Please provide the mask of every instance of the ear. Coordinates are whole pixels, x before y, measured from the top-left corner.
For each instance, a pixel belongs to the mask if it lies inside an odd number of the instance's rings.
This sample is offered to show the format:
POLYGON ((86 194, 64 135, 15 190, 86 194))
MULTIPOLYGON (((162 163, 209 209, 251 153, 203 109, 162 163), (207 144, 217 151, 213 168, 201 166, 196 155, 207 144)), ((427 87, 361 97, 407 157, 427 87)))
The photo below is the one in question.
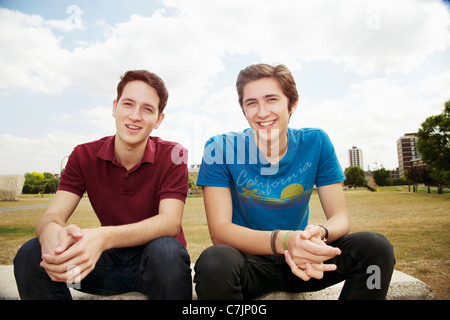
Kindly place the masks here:
POLYGON ((164 112, 163 114, 162 112, 158 117, 158 119, 154 127, 154 129, 158 129, 162 122, 165 116, 164 112))
POLYGON ((299 98, 297 98, 296 102, 293 104, 291 109, 290 114, 291 116, 296 110, 299 102, 299 98))
POLYGON ((113 108, 112 112, 113 110, 112 114, 115 119, 116 114, 117 102, 116 98, 113 102, 113 108))

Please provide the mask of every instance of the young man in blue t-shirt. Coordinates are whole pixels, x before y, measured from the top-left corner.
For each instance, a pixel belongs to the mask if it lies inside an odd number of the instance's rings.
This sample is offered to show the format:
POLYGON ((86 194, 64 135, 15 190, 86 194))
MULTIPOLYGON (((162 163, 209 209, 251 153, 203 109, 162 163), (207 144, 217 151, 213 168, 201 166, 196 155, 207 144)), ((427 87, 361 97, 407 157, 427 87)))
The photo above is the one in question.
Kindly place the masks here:
POLYGON ((319 129, 288 129, 289 120, 298 103, 298 93, 291 72, 283 65, 273 66, 260 64, 250 66, 240 72, 236 84, 241 107, 250 127, 242 132, 234 132, 216 136, 207 141, 197 184, 204 186, 204 198, 209 230, 214 245, 203 252, 196 263, 195 274, 196 291, 199 299, 252 299, 273 291, 282 291, 298 292, 319 290, 346 279, 340 299, 385 299, 395 262, 392 246, 386 238, 380 234, 365 232, 349 234, 349 223, 342 183, 345 177, 336 156, 333 145, 325 132, 319 129), (327 221, 322 225, 308 225, 309 212, 308 203, 315 184, 327 221), (377 286, 368 285, 371 264, 380 269, 377 286))

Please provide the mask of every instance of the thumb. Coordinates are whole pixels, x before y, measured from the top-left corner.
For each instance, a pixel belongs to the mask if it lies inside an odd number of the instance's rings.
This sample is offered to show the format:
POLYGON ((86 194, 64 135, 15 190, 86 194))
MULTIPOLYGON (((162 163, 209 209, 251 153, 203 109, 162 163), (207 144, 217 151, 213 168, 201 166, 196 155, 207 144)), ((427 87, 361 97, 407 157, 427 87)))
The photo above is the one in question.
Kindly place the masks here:
POLYGON ((311 233, 309 231, 305 230, 306 231, 300 231, 300 238, 303 240, 309 240, 311 237, 311 233))
POLYGON ((74 239, 78 240, 82 238, 83 236, 83 235, 80 228, 77 226, 72 224, 66 227, 66 231, 68 236, 72 236, 74 239))
POLYGON ((81 230, 78 226, 74 225, 70 225, 65 227, 67 236, 63 239, 61 241, 55 249, 55 254, 60 254, 77 241, 83 237, 81 230))

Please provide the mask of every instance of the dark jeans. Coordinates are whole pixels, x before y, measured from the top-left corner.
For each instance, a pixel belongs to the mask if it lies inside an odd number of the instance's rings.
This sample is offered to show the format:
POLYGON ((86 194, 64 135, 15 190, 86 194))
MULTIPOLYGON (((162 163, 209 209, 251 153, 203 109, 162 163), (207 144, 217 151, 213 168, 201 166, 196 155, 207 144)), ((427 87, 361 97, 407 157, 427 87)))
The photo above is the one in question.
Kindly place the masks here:
POLYGON ((283 256, 268 255, 262 256, 245 254, 229 246, 223 245, 218 245, 210 247, 201 254, 195 266, 195 275, 196 291, 199 299, 228 299, 232 300, 245 299, 253 299, 274 291, 301 292, 317 291, 342 281, 346 280, 340 295, 339 299, 385 299, 387 293, 395 262, 392 244, 383 236, 377 233, 361 232, 348 235, 330 244, 341 249, 342 254, 324 263, 332 263, 337 265, 337 270, 324 272, 324 277, 320 280, 312 278, 308 281, 303 281, 292 273, 283 256), (376 266, 374 270, 371 266, 376 266))
MULTIPOLYGON (((184 246, 176 238, 165 237, 154 240, 143 246, 113 249, 103 252, 95 267, 81 283, 71 285, 83 292, 100 295, 110 295, 124 293, 132 291, 138 291, 147 295, 149 299, 192 299, 192 282, 190 264, 190 258, 184 246)), ((14 272, 21 299, 63 299, 67 300, 72 298, 67 284, 63 282, 55 282, 51 280, 44 269, 39 265, 41 261, 41 247, 38 239, 34 238, 23 245, 19 250, 14 261, 14 272)))

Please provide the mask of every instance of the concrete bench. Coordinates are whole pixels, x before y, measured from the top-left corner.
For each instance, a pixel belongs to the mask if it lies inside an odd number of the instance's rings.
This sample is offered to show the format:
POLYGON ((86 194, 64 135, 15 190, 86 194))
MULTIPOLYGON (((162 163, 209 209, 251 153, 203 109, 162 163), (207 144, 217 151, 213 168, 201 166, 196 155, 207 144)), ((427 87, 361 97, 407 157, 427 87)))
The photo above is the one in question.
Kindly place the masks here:
MULTIPOLYGON (((411 276, 396 270, 395 270, 392 277, 389 290, 386 299, 389 300, 434 300, 435 297, 430 287, 423 282, 411 276)), ((282 292, 275 292, 267 294, 259 298, 262 300, 337 300, 344 282, 342 282, 317 292, 294 293, 282 292)), ((2 265, 0 268, 0 300, 18 300, 19 296, 16 285, 12 265, 2 265)), ((146 296, 138 292, 131 292, 123 294, 110 296, 101 296, 86 294, 71 288, 73 299, 78 300, 145 300, 146 296)), ((197 298, 193 289, 193 299, 197 298)))

